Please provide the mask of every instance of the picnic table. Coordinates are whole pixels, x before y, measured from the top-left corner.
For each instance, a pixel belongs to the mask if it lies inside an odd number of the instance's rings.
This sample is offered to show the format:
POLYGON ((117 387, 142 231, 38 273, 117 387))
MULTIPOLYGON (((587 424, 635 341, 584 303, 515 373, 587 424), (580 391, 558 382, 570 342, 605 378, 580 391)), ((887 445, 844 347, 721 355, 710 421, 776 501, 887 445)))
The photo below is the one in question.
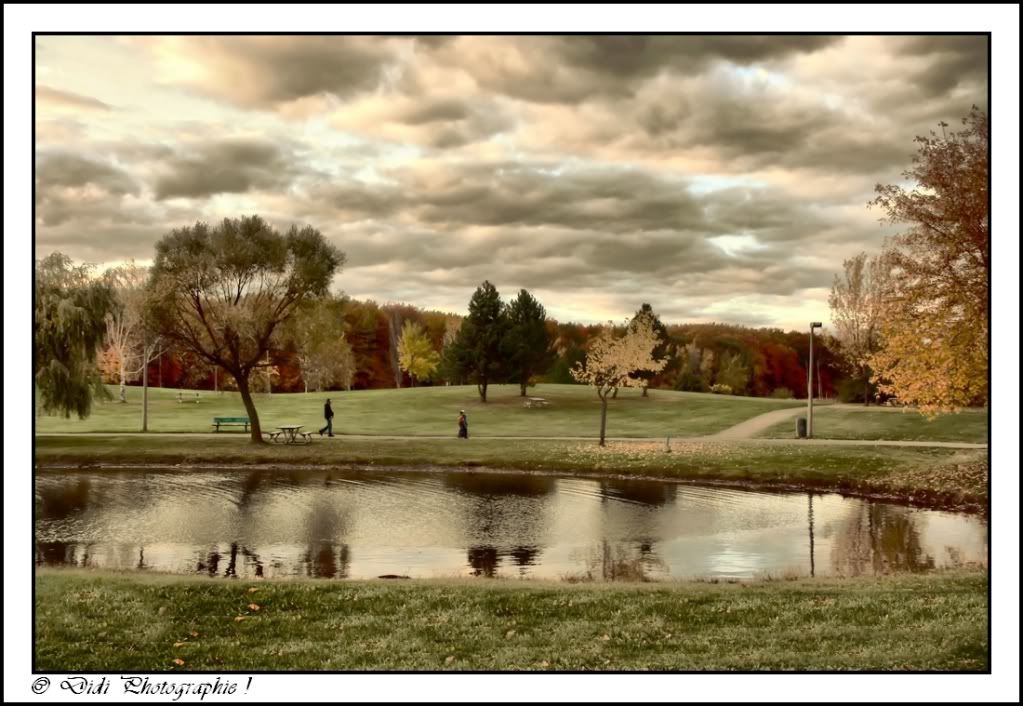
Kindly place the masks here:
POLYGON ((545 407, 548 405, 548 401, 544 398, 538 397, 527 397, 524 406, 529 408, 540 407, 545 407))
POLYGON ((277 432, 271 432, 270 435, 271 440, 277 443, 290 444, 307 444, 312 442, 312 432, 301 432, 304 425, 280 425, 277 432))

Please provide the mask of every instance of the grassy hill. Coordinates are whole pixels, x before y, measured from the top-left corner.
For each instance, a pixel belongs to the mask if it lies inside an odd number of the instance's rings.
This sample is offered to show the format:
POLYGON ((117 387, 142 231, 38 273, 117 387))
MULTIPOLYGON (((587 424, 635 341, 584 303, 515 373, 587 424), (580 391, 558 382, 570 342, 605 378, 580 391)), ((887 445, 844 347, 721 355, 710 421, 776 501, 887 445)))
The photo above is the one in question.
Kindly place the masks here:
MULTIPOLYGON (((814 437, 819 438, 835 439, 937 441, 973 443, 986 443, 988 430, 987 409, 968 409, 956 414, 941 415, 934 418, 927 418, 915 410, 879 407, 865 407, 859 404, 814 408, 814 437)), ((791 438, 794 434, 794 421, 788 420, 768 429, 759 436, 763 438, 791 438)))
MULTIPOLYGON (((537 385, 528 394, 546 398, 550 404, 545 408, 525 408, 516 385, 490 385, 487 404, 480 402, 474 385, 319 393, 257 394, 256 403, 264 428, 282 424, 302 424, 315 430, 322 426, 322 405, 329 396, 335 413, 335 433, 420 436, 455 435, 458 410, 466 409, 472 436, 598 436, 601 404, 592 388, 573 385, 537 385)), ((609 404, 607 432, 609 436, 636 437, 691 437, 715 433, 764 412, 803 404, 797 401, 653 390, 643 399, 639 390, 627 389, 609 404)), ((156 432, 209 432, 212 417, 245 415, 239 394, 202 391, 196 404, 193 391, 184 391, 185 403, 178 403, 175 389, 150 389, 149 430, 156 432)), ((95 404, 92 415, 84 420, 42 416, 36 418, 38 432, 139 432, 141 423, 141 388, 128 388, 128 403, 109 401, 95 404)), ((116 401, 116 387, 109 388, 116 401)))

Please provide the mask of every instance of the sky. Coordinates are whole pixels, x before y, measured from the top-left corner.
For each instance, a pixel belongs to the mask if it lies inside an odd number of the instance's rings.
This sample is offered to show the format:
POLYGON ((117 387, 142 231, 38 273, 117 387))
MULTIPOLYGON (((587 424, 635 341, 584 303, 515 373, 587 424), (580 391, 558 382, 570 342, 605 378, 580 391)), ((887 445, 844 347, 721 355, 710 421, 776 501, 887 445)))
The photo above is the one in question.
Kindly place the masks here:
POLYGON ((157 239, 175 227, 256 213, 278 226, 311 224, 348 255, 334 288, 351 296, 464 314, 474 288, 489 279, 507 300, 526 287, 561 321, 622 321, 648 301, 666 323, 709 322, 805 329, 810 320, 829 321, 827 294, 844 258, 875 250, 898 228, 880 223, 882 212, 867 208, 876 183, 900 183, 916 149, 913 139, 947 122, 953 130, 974 104, 987 109, 987 37, 981 36, 534 35, 528 36, 40 36, 36 38, 35 238, 37 258, 55 250, 100 267, 125 261, 150 262, 157 239))

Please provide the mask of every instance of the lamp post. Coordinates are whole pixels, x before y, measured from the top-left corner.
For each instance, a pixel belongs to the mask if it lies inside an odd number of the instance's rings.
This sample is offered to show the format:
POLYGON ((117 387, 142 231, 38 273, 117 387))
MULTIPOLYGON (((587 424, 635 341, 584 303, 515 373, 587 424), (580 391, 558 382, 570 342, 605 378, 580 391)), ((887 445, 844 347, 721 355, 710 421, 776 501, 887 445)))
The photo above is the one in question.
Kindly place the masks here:
POLYGON ((813 431, 813 347, 814 329, 823 327, 821 322, 810 322, 810 329, 809 361, 808 370, 808 388, 807 386, 808 400, 807 433, 807 438, 812 438, 813 431))

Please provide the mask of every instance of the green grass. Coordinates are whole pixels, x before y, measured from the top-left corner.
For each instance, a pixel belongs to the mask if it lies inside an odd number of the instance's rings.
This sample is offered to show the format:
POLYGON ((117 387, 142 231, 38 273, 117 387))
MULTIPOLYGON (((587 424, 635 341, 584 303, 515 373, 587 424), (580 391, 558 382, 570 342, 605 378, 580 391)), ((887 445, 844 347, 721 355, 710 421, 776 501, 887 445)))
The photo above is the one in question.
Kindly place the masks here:
MULTIPOLYGON (((488 403, 480 403, 475 386, 465 386, 257 395, 256 402, 263 428, 294 423, 316 430, 323 425, 322 412, 325 399, 331 398, 337 433, 414 436, 454 435, 458 411, 465 408, 473 436, 598 436, 601 404, 592 388, 574 385, 540 385, 529 389, 528 395, 544 397, 551 403, 547 408, 525 409, 517 385, 491 385, 488 390, 488 403)), ((629 437, 697 436, 715 433, 765 412, 799 405, 798 401, 738 397, 654 390, 644 399, 639 390, 625 389, 609 405, 607 435, 629 437)), ((201 392, 200 402, 177 403, 177 390, 155 388, 150 390, 149 429, 155 432, 210 432, 212 417, 246 415, 238 393, 201 392)), ((135 432, 141 429, 141 388, 130 387, 127 404, 111 401, 95 404, 92 415, 84 420, 42 416, 37 418, 38 432, 135 432)), ((194 398, 194 392, 185 391, 185 399, 194 398)), ((116 400, 117 388, 109 388, 116 400)))
POLYGON ((987 574, 979 571, 853 579, 828 579, 720 584, 705 583, 580 585, 492 580, 390 582, 374 581, 249 581, 99 574, 86 571, 39 569, 36 579, 36 669, 46 671, 411 670, 587 671, 592 670, 924 670, 983 671, 987 669, 987 574))
MULTIPOLYGON (((908 409, 872 408, 840 406, 814 408, 814 438, 838 439, 936 441, 975 443, 986 443, 988 430, 987 410, 965 410, 957 414, 950 414, 929 418, 914 410, 908 409)), ((787 420, 766 430, 760 436, 766 438, 790 438, 794 436, 795 420, 787 420)))
POLYGON ((977 510, 987 506, 987 451, 918 447, 873 447, 764 444, 760 442, 673 440, 671 453, 666 453, 663 441, 611 442, 603 449, 593 441, 474 439, 318 439, 309 446, 253 445, 241 434, 210 437, 68 435, 36 438, 36 461, 39 466, 175 465, 196 466, 270 465, 275 466, 319 465, 485 467, 595 474, 616 474, 774 486, 795 486, 873 495, 936 506, 977 510))

